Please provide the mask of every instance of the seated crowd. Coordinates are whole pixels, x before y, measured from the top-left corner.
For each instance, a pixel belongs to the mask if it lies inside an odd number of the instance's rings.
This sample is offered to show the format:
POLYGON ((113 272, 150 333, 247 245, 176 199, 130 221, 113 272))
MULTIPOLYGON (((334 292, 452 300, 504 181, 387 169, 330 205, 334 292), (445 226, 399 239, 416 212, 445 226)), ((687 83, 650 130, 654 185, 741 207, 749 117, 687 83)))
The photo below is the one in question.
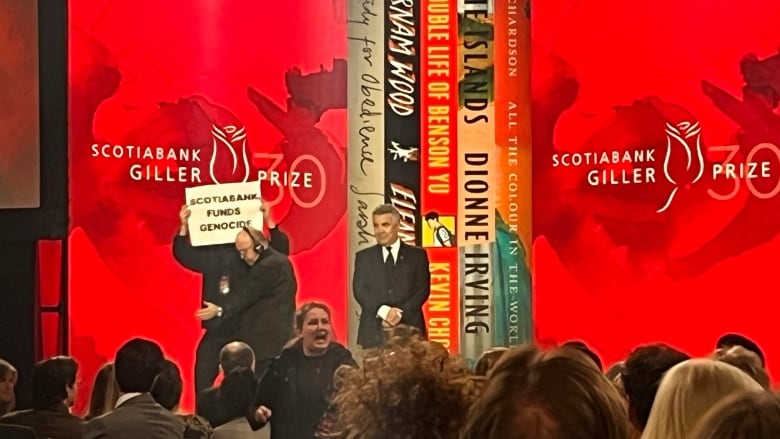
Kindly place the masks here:
POLYGON ((103 367, 96 378, 88 412, 82 420, 69 412, 77 391, 77 363, 70 357, 55 357, 37 363, 33 373, 33 409, 15 411, 13 389, 18 373, 10 363, 0 360, 0 438, 154 438, 393 439, 633 439, 780 439, 780 399, 772 392, 762 350, 748 338, 733 334, 722 337, 710 357, 695 358, 664 344, 639 346, 623 361, 603 372, 600 358, 583 343, 575 341, 545 351, 533 345, 489 349, 471 367, 437 343, 424 340, 417 329, 401 325, 386 331, 386 344, 363 352, 360 366, 345 347, 333 341, 328 306, 311 301, 299 308, 294 321, 297 337, 291 340, 258 380, 255 376, 255 358, 251 348, 241 341, 224 345, 219 358, 224 380, 197 396, 197 414, 179 414, 182 380, 178 365, 164 358, 160 347, 149 340, 131 339, 119 349, 114 362, 103 367))

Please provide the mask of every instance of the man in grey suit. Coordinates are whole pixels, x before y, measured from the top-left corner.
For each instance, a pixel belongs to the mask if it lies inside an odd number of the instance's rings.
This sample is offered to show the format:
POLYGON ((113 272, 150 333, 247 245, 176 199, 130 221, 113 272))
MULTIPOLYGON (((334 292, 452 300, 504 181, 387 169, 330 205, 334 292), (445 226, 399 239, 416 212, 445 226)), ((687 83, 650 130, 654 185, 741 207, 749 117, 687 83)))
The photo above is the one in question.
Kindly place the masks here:
POLYGON ((115 376, 121 393, 113 411, 91 420, 86 424, 84 438, 89 439, 170 439, 183 437, 183 426, 173 414, 155 402, 149 392, 156 376, 160 371, 164 357, 162 351, 158 345, 150 341, 137 338, 128 342, 118 350, 115 361, 115 376))

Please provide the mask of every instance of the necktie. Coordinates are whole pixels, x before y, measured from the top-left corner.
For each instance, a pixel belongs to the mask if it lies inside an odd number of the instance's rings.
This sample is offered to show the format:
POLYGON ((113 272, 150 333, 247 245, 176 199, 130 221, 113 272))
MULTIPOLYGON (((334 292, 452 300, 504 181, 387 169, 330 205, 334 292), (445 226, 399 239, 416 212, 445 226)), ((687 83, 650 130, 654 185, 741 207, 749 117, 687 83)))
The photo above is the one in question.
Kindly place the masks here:
POLYGON ((385 260, 385 268, 386 280, 389 282, 392 276, 394 268, 394 260, 390 245, 389 247, 385 247, 388 253, 387 257, 385 260))

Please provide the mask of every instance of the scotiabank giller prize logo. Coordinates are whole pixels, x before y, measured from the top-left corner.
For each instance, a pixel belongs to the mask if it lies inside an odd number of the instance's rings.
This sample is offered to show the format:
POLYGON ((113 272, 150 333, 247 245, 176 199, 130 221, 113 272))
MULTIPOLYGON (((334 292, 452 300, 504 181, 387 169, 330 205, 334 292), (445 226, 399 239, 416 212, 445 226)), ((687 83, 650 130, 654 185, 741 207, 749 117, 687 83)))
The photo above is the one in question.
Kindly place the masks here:
MULTIPOLYGON (((132 181, 146 181, 176 183, 203 183, 203 173, 201 167, 201 149, 196 147, 178 146, 149 146, 137 145, 101 144, 94 143, 91 147, 91 157, 96 158, 118 160, 131 160, 127 173, 132 181)), ((222 127, 212 125, 212 151, 209 163, 208 174, 214 184, 238 182, 248 182, 250 175, 250 169, 245 128, 232 125, 222 127)))
POLYGON ((666 146, 662 163, 656 168, 656 151, 660 157, 661 148, 620 149, 594 152, 564 152, 552 154, 552 167, 590 167, 585 176, 589 186, 624 185, 648 185, 656 183, 656 174, 663 174, 663 178, 673 187, 666 197, 664 203, 655 211, 661 214, 674 205, 681 188, 689 188, 696 184, 709 184, 706 194, 713 199, 721 201, 731 200, 737 196, 744 185, 749 195, 764 200, 773 198, 780 193, 780 148, 774 144, 766 142, 755 144, 747 150, 740 145, 707 146, 705 151, 702 141, 702 129, 699 122, 684 121, 674 124, 666 122, 666 146))

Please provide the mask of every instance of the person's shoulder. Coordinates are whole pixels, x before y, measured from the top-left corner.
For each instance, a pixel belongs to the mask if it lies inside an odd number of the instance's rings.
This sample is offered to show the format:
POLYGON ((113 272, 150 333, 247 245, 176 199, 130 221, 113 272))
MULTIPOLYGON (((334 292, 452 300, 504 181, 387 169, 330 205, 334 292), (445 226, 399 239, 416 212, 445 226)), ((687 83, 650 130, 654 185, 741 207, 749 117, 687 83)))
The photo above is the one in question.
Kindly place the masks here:
POLYGON ((352 359, 352 353, 348 348, 341 344, 337 342, 332 341, 330 348, 332 351, 334 356, 336 356, 342 359, 348 360, 352 359))
POLYGON ((0 417, 0 423, 11 424, 15 421, 21 420, 30 417, 33 413, 33 409, 28 409, 26 410, 20 410, 7 413, 0 417))
POLYGON ((376 250, 378 246, 376 244, 360 250, 356 252, 356 256, 358 257, 366 255, 376 250))
POLYGON ((280 252, 271 247, 268 247, 263 250, 261 255, 260 264, 273 265, 278 265, 285 264, 289 263, 289 257, 283 253, 280 252))
POLYGON ((403 243, 402 242, 402 246, 408 251, 409 254, 421 255, 420 256, 427 254, 425 249, 421 247, 411 245, 403 243))
POLYGON ((271 377, 280 378, 284 377, 291 366, 297 362, 300 355, 302 355, 302 346, 300 342, 296 342, 290 346, 283 349, 277 356, 270 360, 266 373, 262 378, 271 377))

